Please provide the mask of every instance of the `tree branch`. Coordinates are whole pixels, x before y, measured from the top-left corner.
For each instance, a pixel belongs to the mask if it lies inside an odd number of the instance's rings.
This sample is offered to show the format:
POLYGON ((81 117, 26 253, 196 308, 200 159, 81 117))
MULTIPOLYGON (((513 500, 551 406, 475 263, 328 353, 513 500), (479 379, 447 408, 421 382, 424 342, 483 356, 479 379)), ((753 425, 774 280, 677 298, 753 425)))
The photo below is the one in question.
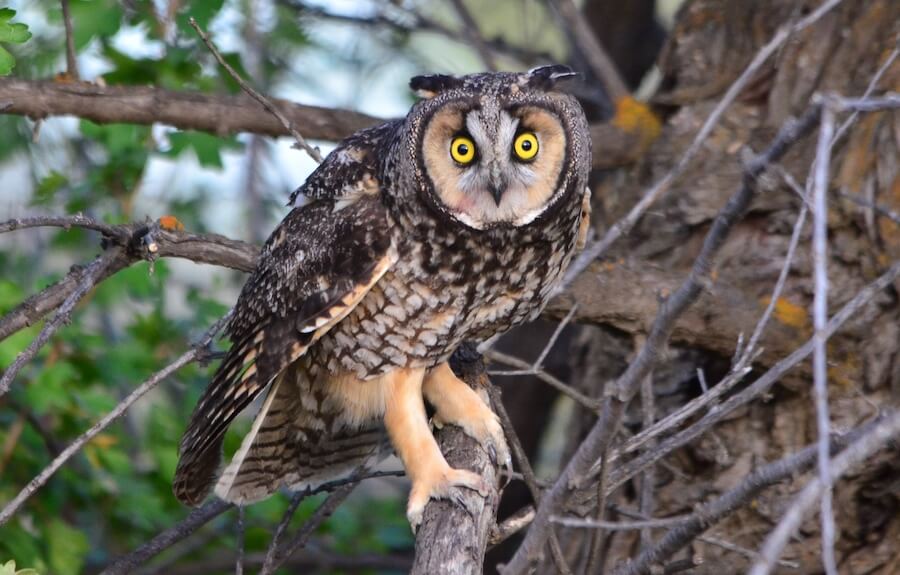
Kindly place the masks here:
MULTIPOLYGON (((165 124, 181 129, 202 131, 222 136, 239 133, 252 133, 276 137, 292 135, 290 131, 276 118, 249 96, 232 96, 205 94, 194 92, 178 92, 139 86, 101 86, 84 83, 67 84, 45 81, 28 81, 0 77, 0 113, 26 116, 36 120, 54 116, 70 115, 98 123, 165 124)), ((299 128, 307 138, 314 140, 338 141, 362 129, 381 123, 385 120, 350 110, 298 104, 275 98, 271 103, 292 125, 299 128)), ((591 134, 594 142, 592 159, 595 168, 609 168, 632 164, 643 154, 644 146, 636 135, 609 123, 591 125, 591 134)))
MULTIPOLYGON (((195 92, 177 92, 140 86, 101 86, 84 83, 66 84, 46 81, 28 81, 5 78, 0 80, 0 101, 10 105, 2 113, 27 116, 33 119, 42 119, 50 116, 71 115, 99 123, 166 124, 182 129, 204 131, 222 136, 243 132, 248 132, 272 136, 289 136, 289 132, 281 123, 249 96, 231 96, 204 94, 195 92)), ((353 111, 296 104, 277 99, 272 102, 293 125, 301 128, 309 139, 337 141, 359 130, 379 123, 384 120, 353 111)))

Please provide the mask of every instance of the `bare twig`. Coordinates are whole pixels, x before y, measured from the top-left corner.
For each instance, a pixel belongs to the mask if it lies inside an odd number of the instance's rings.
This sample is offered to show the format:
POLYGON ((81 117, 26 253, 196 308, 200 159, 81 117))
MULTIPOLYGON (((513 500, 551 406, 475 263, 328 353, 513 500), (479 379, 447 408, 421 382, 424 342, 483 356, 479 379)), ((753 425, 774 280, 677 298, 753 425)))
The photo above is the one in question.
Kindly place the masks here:
POLYGON ((494 55, 479 31, 478 25, 468 8, 462 0, 450 0, 463 25, 463 32, 471 44, 477 51, 487 69, 493 71, 498 69, 494 55))
POLYGON ((512 515, 508 517, 501 523, 497 525, 492 529, 489 540, 489 546, 495 546, 501 543, 530 524, 533 519, 535 512, 534 507, 529 505, 521 509, 512 515))
POLYGON ((65 31, 66 39, 66 50, 67 72, 70 79, 76 81, 80 79, 74 42, 74 36, 71 16, 69 4, 69 0, 61 0, 61 4, 65 31))
POLYGON ((200 507, 193 509, 184 520, 162 532, 130 553, 117 559, 103 570, 101 575, 125 575, 178 542, 188 537, 201 527, 231 508, 233 504, 217 499, 212 499, 200 507))
MULTIPOLYGON (((96 279, 97 283, 138 261, 159 257, 178 257, 201 263, 208 263, 247 272, 254 269, 258 248, 254 245, 213 234, 198 235, 182 231, 162 229, 157 223, 149 224, 137 223, 109 226, 79 215, 25 218, 0 223, 0 233, 17 229, 45 226, 68 228, 81 227, 98 231, 123 249, 111 249, 96 259, 106 261, 96 279), (148 249, 151 243, 156 251, 152 252, 148 249)), ((64 303, 78 288, 85 276, 87 267, 74 266, 64 278, 25 300, 0 319, 0 341, 18 331, 35 323, 64 303)))
POLYGON ((243 505, 238 505, 237 508, 236 537, 236 543, 237 553, 235 561, 235 575, 243 575, 244 559, 245 529, 245 510, 243 505))
POLYGON ((357 483, 350 483, 337 488, 331 492, 312 516, 308 519, 291 540, 283 544, 276 554, 276 558, 267 570, 265 564, 259 575, 268 575, 283 564, 295 552, 304 546, 313 532, 337 509, 356 487, 357 483))
POLYGON ((770 533, 760 552, 761 556, 749 571, 750 575, 765 575, 770 573, 777 559, 807 512, 815 503, 830 484, 883 448, 900 434, 900 412, 894 412, 881 420, 869 431, 842 451, 830 464, 828 471, 828 483, 822 482, 821 478, 817 477, 810 481, 795 499, 782 518, 775 530, 770 533))
POLYGON ((649 190, 624 218, 620 220, 609 229, 602 239, 586 247, 570 266, 557 292, 561 292, 579 274, 593 261, 603 255, 615 241, 630 231, 650 206, 666 193, 698 153, 703 143, 717 124, 723 114, 771 56, 777 52, 792 35, 813 24, 842 1, 840 0, 827 0, 807 16, 799 21, 781 27, 767 44, 760 49, 742 73, 732 84, 707 118, 688 148, 672 169, 649 190))
MULTIPOLYGON (((616 468, 611 475, 610 490, 615 489, 644 469, 646 465, 659 460, 666 455, 698 438, 719 422, 739 408, 762 396, 791 369, 809 356, 813 348, 813 340, 810 339, 788 356, 768 370, 745 389, 709 410, 700 420, 684 430, 661 441, 654 450, 642 453, 627 463, 616 468)), ((861 290, 830 319, 826 333, 829 339, 851 317, 900 276, 900 260, 876 279, 861 290)))
POLYGON ((834 552, 835 525, 832 507, 832 492, 829 473, 830 463, 829 448, 830 422, 827 385, 827 301, 828 287, 827 264, 827 191, 829 176, 832 137, 834 133, 834 114, 827 105, 823 112, 817 148, 813 194, 814 210, 813 233, 814 291, 813 313, 814 329, 813 367, 814 397, 818 437, 818 461, 819 479, 823 486, 821 501, 822 547, 823 564, 828 575, 838 575, 834 552))
POLYGON ((323 159, 318 149, 310 145, 285 115, 264 96, 247 84, 233 68, 227 63, 206 33, 200 27, 192 16, 189 22, 218 62, 238 84, 244 91, 263 106, 269 113, 273 115, 296 140, 297 146, 307 152, 310 157, 318 163, 322 163, 323 159))
MULTIPOLYGON (((813 466, 818 455, 818 445, 812 445, 794 454, 756 469, 735 487, 713 500, 700 506, 689 518, 674 526, 652 547, 644 550, 632 561, 620 566, 613 571, 613 575, 634 575, 651 573, 652 566, 660 564, 699 535, 736 509, 748 503, 763 490, 813 466)), ((873 429, 874 423, 869 423, 844 435, 831 438, 829 446, 833 449, 838 449, 849 444, 873 429)))
POLYGON ((605 521, 593 519, 587 519, 575 517, 554 517, 550 518, 552 522, 569 527, 581 528, 600 529, 612 531, 642 530, 659 529, 669 528, 683 523, 689 516, 681 516, 669 518, 663 518, 633 521, 605 521))
POLYGON ((590 411, 597 412, 600 406, 600 402, 585 395, 542 369, 535 370, 533 365, 515 356, 492 349, 488 349, 483 352, 487 359, 508 365, 519 369, 512 371, 489 371, 488 374, 492 376, 511 376, 532 375, 571 398, 590 411))
POLYGON ((858 205, 872 210, 888 219, 896 224, 900 225, 900 213, 895 212, 884 206, 856 196, 856 195, 845 192, 842 190, 837 190, 833 193, 838 196, 858 205))
POLYGON ((564 25, 574 46, 585 59, 596 77, 601 81, 611 100, 615 102, 629 95, 629 91, 614 62, 608 55, 579 11, 573 0, 551 0, 549 3, 564 25))
MULTIPOLYGON (((502 402, 499 390, 496 386, 490 386, 488 390, 492 408, 499 418, 504 433, 522 473, 524 481, 537 508, 542 498, 542 492, 527 455, 515 430, 511 420, 502 402)), ((564 574, 571 574, 571 569, 567 564, 555 532, 552 529, 548 536, 552 559, 558 571, 564 574)))
POLYGON ((114 251, 106 254, 96 259, 87 267, 76 288, 64 301, 52 319, 46 323, 38 335, 25 350, 18 354, 13 362, 4 372, 0 380, 0 398, 7 393, 14 378, 26 363, 33 359, 39 350, 62 325, 70 321, 72 311, 81 300, 96 284, 106 269, 119 255, 114 251))
POLYGON ((230 312, 212 326, 189 351, 149 378, 127 396, 111 411, 67 447, 46 467, 21 490, 0 512, 0 525, 5 524, 32 495, 49 480, 52 475, 88 442, 117 419, 136 401, 177 370, 199 358, 206 352, 206 348, 231 315, 230 312))

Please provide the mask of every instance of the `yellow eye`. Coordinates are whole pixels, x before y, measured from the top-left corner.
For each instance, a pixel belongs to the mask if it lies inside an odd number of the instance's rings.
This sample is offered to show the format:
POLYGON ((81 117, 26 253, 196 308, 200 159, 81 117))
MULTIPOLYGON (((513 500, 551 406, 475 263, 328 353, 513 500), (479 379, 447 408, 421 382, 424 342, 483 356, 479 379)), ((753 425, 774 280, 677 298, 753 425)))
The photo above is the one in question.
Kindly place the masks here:
POLYGON ((531 160, 537 155, 539 147, 536 135, 532 132, 523 132, 516 137, 513 148, 515 156, 520 160, 525 161, 531 160))
POLYGON ((475 144, 470 138, 463 136, 456 136, 451 142, 450 149, 451 157, 458 163, 464 165, 471 163, 475 156, 475 144))

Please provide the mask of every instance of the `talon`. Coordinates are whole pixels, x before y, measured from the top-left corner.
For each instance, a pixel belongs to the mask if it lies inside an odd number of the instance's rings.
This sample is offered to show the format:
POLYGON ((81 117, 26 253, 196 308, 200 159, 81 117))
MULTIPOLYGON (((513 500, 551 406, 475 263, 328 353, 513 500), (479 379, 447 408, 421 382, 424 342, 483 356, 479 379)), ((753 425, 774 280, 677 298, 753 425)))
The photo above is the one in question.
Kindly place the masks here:
POLYGON ((461 495, 455 488, 467 488, 478 492, 482 497, 486 497, 490 491, 490 488, 481 476, 468 470, 455 469, 448 466, 444 469, 425 477, 414 479, 407 506, 407 518, 415 533, 421 523, 425 507, 430 499, 448 499, 461 505, 468 510, 461 495))

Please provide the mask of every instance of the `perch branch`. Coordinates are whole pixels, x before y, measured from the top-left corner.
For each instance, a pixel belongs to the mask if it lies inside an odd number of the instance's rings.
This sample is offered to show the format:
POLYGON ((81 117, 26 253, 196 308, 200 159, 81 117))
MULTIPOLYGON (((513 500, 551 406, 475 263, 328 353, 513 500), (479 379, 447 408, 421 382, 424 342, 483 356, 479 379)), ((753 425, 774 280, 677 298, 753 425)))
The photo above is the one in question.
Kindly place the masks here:
MULTIPOLYGON (((481 475, 491 488, 486 498, 471 490, 460 490, 455 497, 460 502, 432 500, 426 506, 416 537, 415 559, 410 573, 414 575, 429 575, 435 573, 464 574, 481 572, 491 528, 494 524, 499 496, 497 489, 498 471, 487 452, 475 441, 455 425, 446 425, 435 433, 439 446, 451 467, 467 469, 481 475)), ((477 391, 490 387, 481 357, 470 344, 463 344, 451 358, 450 365, 455 374, 477 391)))

